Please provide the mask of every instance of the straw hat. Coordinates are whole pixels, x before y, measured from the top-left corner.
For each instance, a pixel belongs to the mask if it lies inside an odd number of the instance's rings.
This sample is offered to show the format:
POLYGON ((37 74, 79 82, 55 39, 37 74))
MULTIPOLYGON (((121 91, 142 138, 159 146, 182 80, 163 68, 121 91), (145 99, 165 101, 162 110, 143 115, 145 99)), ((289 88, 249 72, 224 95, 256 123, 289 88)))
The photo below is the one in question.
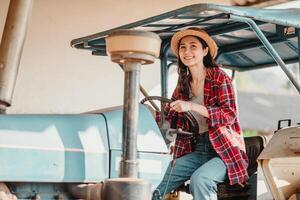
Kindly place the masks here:
POLYGON ((214 58, 216 57, 218 48, 217 45, 213 39, 203 30, 199 28, 193 27, 194 28, 190 28, 183 30, 182 30, 174 34, 171 40, 171 48, 175 55, 178 57, 178 48, 179 42, 183 37, 188 36, 195 36, 200 38, 204 40, 207 44, 208 45, 211 56, 214 58))

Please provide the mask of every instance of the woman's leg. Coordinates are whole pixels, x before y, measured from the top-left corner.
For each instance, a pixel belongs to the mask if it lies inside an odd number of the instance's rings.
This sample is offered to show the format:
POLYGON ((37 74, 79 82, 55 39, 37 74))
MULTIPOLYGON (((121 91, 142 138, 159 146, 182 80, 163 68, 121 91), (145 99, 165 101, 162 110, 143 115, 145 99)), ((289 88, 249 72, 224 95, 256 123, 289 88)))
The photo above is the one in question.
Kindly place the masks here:
POLYGON ((153 200, 157 200, 156 194, 159 192, 161 196, 162 196, 169 193, 177 188, 187 180, 188 180, 195 171, 197 169, 207 160, 200 159, 199 153, 195 152, 191 153, 177 159, 176 160, 174 166, 170 163, 162 181, 159 185, 154 192, 153 199, 153 200))
POLYGON ((223 161, 218 157, 214 157, 205 163, 194 172, 191 177, 190 188, 190 190, 194 198, 194 200, 217 200, 217 183, 223 182, 225 180, 227 172, 226 167, 223 161))

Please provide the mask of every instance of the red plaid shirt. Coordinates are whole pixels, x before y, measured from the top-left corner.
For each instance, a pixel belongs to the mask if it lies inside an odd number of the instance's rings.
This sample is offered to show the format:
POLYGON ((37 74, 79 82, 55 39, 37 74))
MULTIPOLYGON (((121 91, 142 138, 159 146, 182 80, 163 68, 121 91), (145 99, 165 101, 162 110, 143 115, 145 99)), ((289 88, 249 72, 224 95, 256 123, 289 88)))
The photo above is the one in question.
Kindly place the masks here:
MULTIPOLYGON (((238 120, 234 92, 232 85, 231 80, 225 72, 219 68, 208 68, 204 86, 204 104, 208 111, 209 115, 207 122, 209 127, 208 130, 209 137, 212 145, 227 167, 228 176, 231 185, 238 183, 244 183, 248 178, 247 169, 248 165, 248 161, 245 149, 245 146, 238 120)), ((183 114, 184 113, 178 113, 174 111, 170 111, 170 107, 166 105, 166 120, 170 122, 172 128, 180 128, 189 131, 189 124, 183 114)), ((192 152, 192 143, 191 138, 177 137, 175 144, 175 157, 180 157, 192 152)), ((188 101, 190 97, 180 94, 178 86, 172 96, 172 100, 183 100, 188 101)))

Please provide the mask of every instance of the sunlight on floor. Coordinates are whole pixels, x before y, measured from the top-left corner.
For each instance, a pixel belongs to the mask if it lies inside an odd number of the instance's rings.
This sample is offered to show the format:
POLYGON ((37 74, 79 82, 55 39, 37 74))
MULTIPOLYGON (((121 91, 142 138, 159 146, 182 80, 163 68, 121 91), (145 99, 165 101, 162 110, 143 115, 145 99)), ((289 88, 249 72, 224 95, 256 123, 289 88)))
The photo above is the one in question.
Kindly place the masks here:
POLYGON ((180 200, 192 200, 193 198, 191 197, 193 196, 184 192, 180 192, 180 200))

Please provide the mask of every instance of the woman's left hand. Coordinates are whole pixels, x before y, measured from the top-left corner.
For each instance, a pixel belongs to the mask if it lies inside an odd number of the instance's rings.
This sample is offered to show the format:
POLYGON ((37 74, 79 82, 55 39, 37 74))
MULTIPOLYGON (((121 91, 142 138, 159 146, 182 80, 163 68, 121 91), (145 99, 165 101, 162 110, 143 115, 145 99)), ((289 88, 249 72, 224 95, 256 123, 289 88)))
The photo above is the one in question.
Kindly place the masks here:
POLYGON ((186 112, 191 110, 192 106, 192 102, 188 101, 177 100, 171 103, 170 104, 170 108, 172 111, 181 112, 186 112))

